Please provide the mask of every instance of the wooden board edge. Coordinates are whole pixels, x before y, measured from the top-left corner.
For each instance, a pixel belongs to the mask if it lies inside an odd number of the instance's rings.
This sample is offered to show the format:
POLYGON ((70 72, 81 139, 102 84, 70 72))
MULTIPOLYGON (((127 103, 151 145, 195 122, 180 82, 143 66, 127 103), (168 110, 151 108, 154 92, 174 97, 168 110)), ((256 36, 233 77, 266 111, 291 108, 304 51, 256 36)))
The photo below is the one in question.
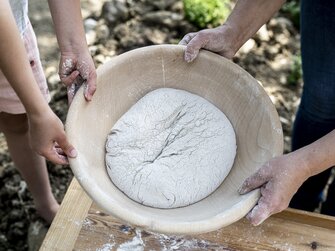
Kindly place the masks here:
POLYGON ((273 217, 276 217, 291 221, 294 221, 300 223, 319 227, 326 228, 331 230, 335 230, 335 217, 321 214, 317 213, 290 208, 287 209, 277 214, 273 215, 273 217))
POLYGON ((85 219, 92 204, 92 200, 85 192, 81 187, 77 180, 73 178, 55 218, 52 223, 41 246, 40 251, 45 251, 56 250, 65 251, 72 250, 74 246, 76 241, 85 219))

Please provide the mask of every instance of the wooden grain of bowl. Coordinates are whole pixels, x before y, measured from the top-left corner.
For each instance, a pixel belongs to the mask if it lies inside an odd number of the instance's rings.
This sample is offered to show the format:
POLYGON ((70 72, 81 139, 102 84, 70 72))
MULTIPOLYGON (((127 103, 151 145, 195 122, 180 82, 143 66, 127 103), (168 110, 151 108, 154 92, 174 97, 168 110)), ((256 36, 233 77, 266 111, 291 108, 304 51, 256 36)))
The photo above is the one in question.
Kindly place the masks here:
POLYGON ((103 65, 98 69, 98 87, 93 99, 90 103, 85 101, 81 89, 75 97, 69 110, 66 125, 66 130, 69 140, 76 148, 78 152, 78 157, 69 161, 75 176, 83 188, 94 201, 102 208, 111 214, 131 224, 151 230, 165 233, 186 234, 209 232, 228 225, 244 217, 255 204, 259 196, 259 189, 242 196, 237 191, 245 179, 253 173, 267 160, 282 153, 283 145, 283 139, 282 130, 278 115, 273 104, 264 90, 254 78, 241 68, 227 59, 207 51, 201 51, 197 59, 191 63, 184 62, 183 57, 184 47, 173 45, 161 45, 140 48, 123 54, 114 58, 103 65), (133 201, 116 188, 107 174, 105 162, 105 145, 107 135, 116 121, 134 104, 147 93, 160 87, 167 87, 185 90, 203 97, 214 104, 226 114, 233 126, 237 137, 237 154, 231 171, 218 189, 206 198, 194 204, 182 208, 170 209, 160 209, 144 206, 133 201))

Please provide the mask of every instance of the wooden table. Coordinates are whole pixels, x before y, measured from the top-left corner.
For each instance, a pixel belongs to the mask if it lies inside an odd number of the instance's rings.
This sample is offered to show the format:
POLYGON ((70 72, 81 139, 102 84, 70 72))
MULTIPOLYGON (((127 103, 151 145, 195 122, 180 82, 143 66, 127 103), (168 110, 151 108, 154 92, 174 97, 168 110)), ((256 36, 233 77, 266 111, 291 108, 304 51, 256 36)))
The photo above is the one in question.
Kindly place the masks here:
POLYGON ((271 217, 258 227, 252 227, 247 220, 243 219, 229 226, 213 232, 191 236, 182 236, 158 234, 130 226, 113 217, 106 214, 89 198, 74 178, 65 196, 59 211, 54 220, 41 247, 40 251, 61 250, 95 250, 99 251, 116 250, 122 251, 161 250, 167 251, 172 250, 263 250, 324 250, 335 251, 335 217, 331 217, 297 210, 290 209, 271 217))

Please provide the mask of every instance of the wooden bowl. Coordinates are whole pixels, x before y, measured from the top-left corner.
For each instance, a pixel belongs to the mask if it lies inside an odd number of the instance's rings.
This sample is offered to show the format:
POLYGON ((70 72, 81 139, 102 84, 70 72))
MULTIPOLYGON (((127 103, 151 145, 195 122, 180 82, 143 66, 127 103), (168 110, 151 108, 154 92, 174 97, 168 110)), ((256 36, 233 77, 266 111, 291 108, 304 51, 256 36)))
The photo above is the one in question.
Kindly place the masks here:
POLYGON ((201 51, 197 59, 191 63, 184 62, 183 57, 184 47, 173 45, 161 45, 141 48, 123 54, 102 65, 98 70, 98 86, 92 102, 85 102, 83 95, 76 95, 69 110, 66 125, 66 130, 68 138, 78 151, 78 157, 69 161, 75 176, 83 188, 94 201, 103 209, 109 213, 131 224, 163 233, 187 234, 207 232, 226 226, 245 216, 255 204, 259 197, 259 189, 242 196, 237 191, 245 179, 252 174, 267 160, 282 153, 283 145, 283 139, 281 126, 278 115, 273 104, 264 90, 253 77, 237 65, 222 57, 207 51, 201 51), (144 206, 133 201, 114 186, 107 173, 105 161, 105 145, 107 135, 116 121, 134 104, 147 93, 160 87, 167 87, 185 90, 203 97, 223 111, 233 125, 236 134, 237 146, 237 153, 234 164, 229 174, 218 189, 206 198, 189 206, 173 209, 160 209, 144 206))

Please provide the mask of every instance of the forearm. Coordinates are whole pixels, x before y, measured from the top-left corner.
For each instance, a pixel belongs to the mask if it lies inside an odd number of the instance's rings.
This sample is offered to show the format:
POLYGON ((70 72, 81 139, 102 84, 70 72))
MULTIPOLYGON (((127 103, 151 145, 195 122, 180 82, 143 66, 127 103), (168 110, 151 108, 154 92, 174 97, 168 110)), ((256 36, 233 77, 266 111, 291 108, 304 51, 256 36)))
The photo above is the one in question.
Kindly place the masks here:
POLYGON ((335 165, 335 129, 323 137, 309 145, 302 148, 296 151, 296 153, 304 162, 303 168, 307 170, 308 176, 312 176, 317 174, 335 165))
POLYGON ((76 51, 87 50, 87 46, 84 28, 83 26, 81 13, 80 2, 79 0, 48 0, 50 10, 55 27, 58 42, 60 49, 63 53, 76 51))
POLYGON ((18 30, 8 1, 1 1, 0 6, 0 30, 1 34, 0 39, 0 52, 1 56, 0 61, 0 68, 24 105, 28 115, 40 114, 49 108, 40 91, 33 75, 23 43, 18 30))
POLYGON ((234 36, 234 43, 237 49, 238 49, 251 37, 256 33, 258 29, 272 17, 280 8, 285 2, 285 0, 239 0, 227 20, 225 24, 231 28, 234 31, 232 35, 234 36))

